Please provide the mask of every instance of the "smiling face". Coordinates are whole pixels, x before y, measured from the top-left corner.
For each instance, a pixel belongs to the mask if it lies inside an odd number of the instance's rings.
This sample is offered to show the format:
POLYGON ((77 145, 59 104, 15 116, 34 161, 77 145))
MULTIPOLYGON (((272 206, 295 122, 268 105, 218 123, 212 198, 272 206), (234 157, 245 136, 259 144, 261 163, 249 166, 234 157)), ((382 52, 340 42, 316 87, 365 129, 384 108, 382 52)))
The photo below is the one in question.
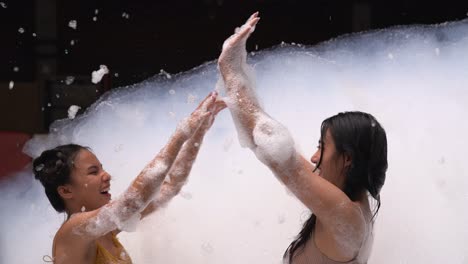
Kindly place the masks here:
POLYGON ((351 163, 349 157, 345 154, 340 154, 336 149, 335 143, 329 129, 327 129, 325 134, 319 142, 317 150, 311 158, 311 162, 318 166, 318 170, 319 175, 339 188, 343 190, 344 185, 345 181, 345 174, 346 170, 351 163))
POLYGON ((74 159, 74 166, 71 175, 71 182, 68 187, 70 195, 68 198, 69 202, 82 210, 91 211, 100 208, 109 202, 111 198, 110 192, 109 194, 111 176, 103 169, 102 165, 94 154, 88 150, 82 148, 74 159))

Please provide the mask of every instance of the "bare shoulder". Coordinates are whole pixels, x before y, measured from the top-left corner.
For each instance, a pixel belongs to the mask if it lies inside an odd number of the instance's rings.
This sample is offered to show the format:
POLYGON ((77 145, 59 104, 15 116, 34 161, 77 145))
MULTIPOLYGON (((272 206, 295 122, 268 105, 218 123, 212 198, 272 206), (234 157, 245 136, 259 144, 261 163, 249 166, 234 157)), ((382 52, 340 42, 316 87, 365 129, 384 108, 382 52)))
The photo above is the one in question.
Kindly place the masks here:
POLYGON ((90 252, 94 252, 93 248, 95 239, 80 231, 82 224, 89 219, 89 212, 76 214, 74 215, 63 224, 57 232, 54 238, 52 253, 54 257, 54 263, 73 263, 78 261, 82 263, 90 257, 90 252))
POLYGON ((317 218, 314 237, 315 243, 318 249, 326 256, 335 261, 346 262, 361 256, 362 254, 362 248, 368 236, 369 226, 368 220, 366 216, 366 209, 358 202, 351 201, 340 205, 333 209, 333 217, 327 219, 327 221, 321 221, 317 218))

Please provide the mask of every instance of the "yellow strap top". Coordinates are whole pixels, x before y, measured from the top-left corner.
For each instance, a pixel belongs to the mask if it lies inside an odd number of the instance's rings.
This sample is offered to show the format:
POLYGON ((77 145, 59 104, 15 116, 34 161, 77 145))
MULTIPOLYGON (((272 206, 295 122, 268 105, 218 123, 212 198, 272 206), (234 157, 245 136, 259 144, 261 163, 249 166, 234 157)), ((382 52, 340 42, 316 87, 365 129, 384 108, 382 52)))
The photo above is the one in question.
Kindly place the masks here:
POLYGON ((96 243, 97 249, 95 264, 132 264, 131 258, 130 257, 114 234, 112 234, 112 237, 114 245, 118 248, 119 255, 117 256, 112 255, 111 253, 104 248, 98 243, 96 243))

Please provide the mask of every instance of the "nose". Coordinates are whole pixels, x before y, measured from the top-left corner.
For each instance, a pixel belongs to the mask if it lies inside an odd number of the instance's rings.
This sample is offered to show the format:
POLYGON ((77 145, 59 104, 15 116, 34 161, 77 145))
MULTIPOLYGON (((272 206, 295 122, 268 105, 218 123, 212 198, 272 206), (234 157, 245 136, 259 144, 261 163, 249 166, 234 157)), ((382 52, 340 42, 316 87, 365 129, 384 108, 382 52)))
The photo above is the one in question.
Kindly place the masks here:
POLYGON ((111 180, 111 178, 112 178, 110 174, 105 171, 103 171, 102 177, 102 181, 106 182, 111 180))
POLYGON ((317 149, 317 150, 311 158, 311 162, 315 164, 319 164, 318 163, 320 159, 320 149, 317 149))

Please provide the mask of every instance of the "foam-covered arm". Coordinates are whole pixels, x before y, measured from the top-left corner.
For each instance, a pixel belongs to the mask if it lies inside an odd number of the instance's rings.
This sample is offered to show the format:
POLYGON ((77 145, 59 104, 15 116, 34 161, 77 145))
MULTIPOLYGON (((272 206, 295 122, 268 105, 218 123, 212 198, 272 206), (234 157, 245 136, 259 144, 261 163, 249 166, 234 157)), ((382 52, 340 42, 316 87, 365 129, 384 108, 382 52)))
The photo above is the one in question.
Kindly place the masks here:
POLYGON ((167 143, 161 150, 138 175, 124 193, 118 198, 106 205, 96 210, 78 214, 67 221, 67 226, 73 227, 73 233, 83 239, 88 240, 93 240, 109 232, 117 229, 124 230, 127 225, 139 220, 140 214, 155 197, 159 191, 164 180, 168 172, 173 165, 184 143, 191 138, 191 136, 199 130, 201 126, 212 114, 209 110, 215 103, 216 98, 216 94, 211 93, 189 117, 182 121, 167 143))
POLYGON ((246 23, 224 42, 223 49, 218 61, 219 68, 221 73, 228 98, 226 100, 235 123, 242 145, 251 148, 260 160, 272 169, 282 165, 286 162, 290 162, 295 155, 294 142, 288 130, 281 124, 269 116, 262 108, 259 103, 255 93, 249 67, 246 62, 247 55, 246 48, 246 43, 247 39, 254 29, 259 20, 257 12, 250 17, 246 23))
POLYGON ((210 110, 213 114, 202 123, 200 128, 185 142, 174 163, 170 169, 166 178, 161 188, 161 190, 156 197, 145 209, 141 214, 142 218, 167 205, 172 198, 177 195, 185 184, 190 173, 193 165, 196 159, 206 133, 212 125, 217 114, 226 107, 225 103, 222 101, 217 101, 210 110))
POLYGON ((145 209, 141 214, 142 218, 167 205, 170 200, 179 193, 181 189, 185 184, 195 161, 204 137, 206 130, 200 128, 190 139, 185 142, 169 172, 161 188, 161 190, 156 197, 145 209))

